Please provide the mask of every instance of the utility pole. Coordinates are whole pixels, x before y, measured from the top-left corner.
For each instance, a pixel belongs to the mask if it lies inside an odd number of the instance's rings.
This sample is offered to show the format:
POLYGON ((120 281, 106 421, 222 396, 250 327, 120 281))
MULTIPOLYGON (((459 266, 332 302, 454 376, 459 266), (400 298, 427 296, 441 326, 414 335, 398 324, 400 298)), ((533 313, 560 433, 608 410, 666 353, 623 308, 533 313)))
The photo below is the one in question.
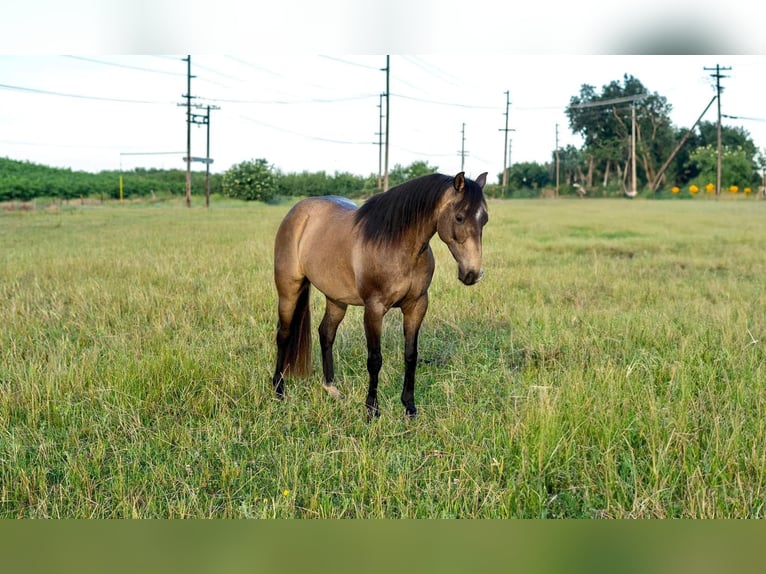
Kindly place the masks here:
POLYGON ((389 165, 390 123, 390 55, 386 55, 386 66, 384 70, 386 73, 386 102, 385 125, 385 133, 386 137, 385 142, 385 167, 383 187, 385 192, 389 190, 389 165))
MULTIPOLYGON (((197 104, 193 106, 196 109, 206 109, 206 115, 191 113, 190 116, 189 124, 205 125, 207 128, 207 134, 206 138, 207 142, 206 154, 206 158, 190 157, 187 153, 187 166, 193 161, 201 162, 206 164, 206 207, 209 207, 209 166, 213 161, 210 157, 210 111, 220 109, 218 106, 204 105, 197 104)), ((187 193, 187 206, 190 206, 190 193, 187 193)))
POLYGON ((205 124, 207 128, 206 141, 206 156, 204 162, 206 165, 206 207, 209 208, 210 198, 210 165, 213 161, 210 156, 210 111, 221 109, 217 106, 206 105, 206 115, 204 116, 192 114, 192 123, 205 124))
POLYGON ((556 191, 556 197, 560 196, 559 195, 560 175, 560 167, 559 144, 559 125, 557 122, 555 125, 555 160, 556 164, 555 169, 556 191))
POLYGON ((504 92, 506 96, 505 119, 505 128, 498 130, 504 132, 504 164, 502 176, 502 183, 503 195, 507 194, 508 171, 509 167, 507 160, 508 155, 509 157, 508 142, 508 133, 515 130, 508 128, 509 116, 509 108, 510 104, 509 91, 504 92))
POLYGON ((461 159, 461 171, 464 171, 464 162, 466 154, 465 147, 465 123, 462 123, 462 136, 461 151, 459 152, 461 159))
POLYGON ((181 97, 186 98, 187 118, 187 142, 186 165, 186 203, 187 207, 191 207, 191 125, 192 121, 191 102, 193 98, 191 94, 191 80, 193 77, 191 74, 191 55, 186 55, 188 56, 182 60, 187 62, 187 93, 181 97))
POLYGON ((187 207, 191 207, 191 165, 192 161, 199 161, 206 164, 206 207, 209 207, 210 187, 210 182, 209 173, 210 165, 213 161, 210 157, 210 111, 221 109, 217 106, 195 104, 192 105, 191 100, 197 97, 191 95, 191 79, 195 77, 191 73, 191 55, 186 55, 188 56, 182 60, 187 62, 187 93, 181 96, 186 99, 186 103, 181 103, 177 105, 186 107, 187 123, 187 142, 185 162, 186 162, 186 203, 187 207), (191 124, 203 125, 207 126, 207 137, 206 158, 193 158, 191 155, 191 124), (206 115, 192 113, 192 108, 199 109, 206 109, 206 115))
POLYGON ((631 178, 631 191, 630 196, 634 198, 637 194, 637 185, 636 162, 636 105, 634 100, 631 105, 631 178))
POLYGON ((382 161, 383 143, 382 139, 383 133, 383 105, 382 101, 385 94, 380 94, 378 107, 379 109, 379 130, 376 134, 378 137, 378 146, 379 150, 378 157, 378 173, 377 188, 379 192, 382 191, 382 161))
POLYGON ((209 208, 210 198, 210 165, 211 161, 210 154, 210 115, 211 107, 209 104, 206 109, 206 125, 207 129, 206 132, 206 168, 206 208, 209 208))
POLYGON ((729 71, 732 67, 722 67, 717 64, 715 68, 704 68, 705 71, 711 71, 715 70, 715 73, 710 76, 716 79, 717 107, 717 164, 716 187, 716 196, 720 196, 721 188, 722 154, 722 139, 721 116, 721 93, 723 89, 720 82, 722 78, 729 77, 721 74, 721 71, 729 71))

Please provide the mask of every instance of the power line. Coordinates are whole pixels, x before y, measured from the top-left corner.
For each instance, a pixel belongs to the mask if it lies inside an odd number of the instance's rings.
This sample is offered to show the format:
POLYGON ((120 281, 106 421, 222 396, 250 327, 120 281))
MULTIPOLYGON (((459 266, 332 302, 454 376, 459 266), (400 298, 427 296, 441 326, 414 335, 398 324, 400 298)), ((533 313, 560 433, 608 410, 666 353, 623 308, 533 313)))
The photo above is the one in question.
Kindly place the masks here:
POLYGON ((742 116, 737 116, 725 114, 722 114, 722 117, 729 119, 742 120, 749 121, 766 122, 766 118, 761 118, 742 116))
POLYGON ((275 105, 293 105, 342 103, 352 101, 375 98, 378 94, 365 94, 361 95, 333 98, 318 98, 303 100, 248 100, 220 98, 205 98, 205 100, 213 102, 240 104, 275 105))
POLYGON ((400 94, 390 94, 396 97, 408 100, 431 104, 471 109, 480 109, 493 110, 497 109, 496 106, 490 106, 472 105, 460 103, 439 101, 422 98, 400 94))
POLYGON ((10 90, 36 94, 70 98, 118 103, 142 104, 161 105, 168 105, 172 103, 166 102, 152 100, 140 100, 94 96, 53 91, 27 87, 17 86, 4 84, 0 84, 0 89, 10 90))
POLYGON ((462 87, 462 85, 457 78, 450 79, 448 74, 426 62, 422 61, 420 58, 414 57, 402 56, 403 59, 411 63, 435 78, 450 85, 457 87, 462 87))
POLYGON ((335 57, 324 55, 320 55, 321 58, 340 63, 347 65, 359 67, 370 70, 379 71, 379 67, 359 63, 350 61, 335 57))
POLYGON ((104 65, 139 71, 175 76, 184 76, 181 73, 155 69, 106 61, 92 58, 70 55, 65 55, 66 58, 104 65))
POLYGON ((257 65, 252 63, 233 56, 223 56, 243 66, 244 66, 279 77, 284 77, 283 74, 257 65))
POLYGON ((185 153, 182 151, 163 151, 159 152, 120 152, 120 156, 144 156, 165 155, 175 155, 185 153))
MULTIPOLYGON (((216 70, 210 67, 199 65, 201 64, 195 64, 196 68, 210 72, 224 78, 231 79, 240 82, 244 81, 240 78, 216 70)), ((217 83, 208 79, 207 81, 213 83, 217 83)), ((203 77, 199 79, 204 79, 203 77)))
POLYGON ((339 140, 316 136, 298 132, 270 124, 244 115, 239 115, 240 118, 250 122, 282 132, 312 140, 345 145, 367 145, 371 143, 367 141, 355 141, 339 140))

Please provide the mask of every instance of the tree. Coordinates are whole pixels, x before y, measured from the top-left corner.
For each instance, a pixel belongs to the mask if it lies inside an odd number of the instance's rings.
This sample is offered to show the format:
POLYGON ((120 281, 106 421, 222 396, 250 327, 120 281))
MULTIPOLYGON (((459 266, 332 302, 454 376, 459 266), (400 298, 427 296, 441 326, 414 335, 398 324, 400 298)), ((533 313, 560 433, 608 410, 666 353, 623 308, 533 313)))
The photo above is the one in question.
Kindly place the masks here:
POLYGON ((267 202, 273 200, 277 192, 276 178, 271 167, 265 159, 256 159, 258 160, 245 161, 233 166, 223 174, 222 189, 223 194, 230 197, 246 200, 253 200, 267 202))
POLYGON ((637 78, 626 74, 621 82, 614 81, 602 87, 600 94, 592 85, 582 85, 578 96, 572 97, 566 111, 572 131, 584 137, 584 152, 587 158, 586 185, 592 187, 598 175, 603 176, 603 185, 607 187, 613 174, 622 174, 623 187, 626 183, 630 158, 630 145, 632 125, 632 113, 631 106, 635 106, 636 118, 636 148, 638 177, 645 183, 652 180, 658 168, 672 150, 676 140, 669 114, 672 108, 664 96, 649 92, 637 78), (637 100, 627 100, 633 96, 644 96, 637 100))
MULTIPOLYGON (((680 185, 685 184, 700 177, 705 160, 703 155, 698 154, 694 160, 691 156, 699 149, 709 147, 716 151, 717 147, 717 123, 702 121, 689 137, 686 143, 679 151, 673 162, 673 167, 668 178, 680 185)), ((722 148, 725 154, 727 150, 737 152, 737 155, 743 154, 750 164, 753 171, 758 171, 758 150, 749 133, 743 127, 722 125, 722 148)), ((684 128, 676 131, 677 139, 681 138, 688 130, 684 128)), ((724 176, 726 171, 725 166, 722 171, 724 176)), ((715 169, 712 176, 715 182, 715 169)))
MULTIPOLYGON (((726 188, 733 185, 745 187, 758 183, 759 178, 756 170, 757 168, 745 149, 740 146, 735 149, 724 149, 722 155, 722 187, 726 188)), ((699 187, 703 187, 708 183, 716 182, 717 164, 717 146, 708 145, 703 147, 699 147, 690 154, 690 163, 696 167, 698 174, 695 178, 699 187)))
POLYGON ((389 183, 391 187, 395 186, 417 177, 437 172, 438 168, 435 166, 431 166, 425 161, 417 161, 405 167, 397 163, 389 173, 389 183))
POLYGON ((551 180, 548 167, 535 162, 522 162, 512 165, 509 171, 509 185, 511 190, 514 191, 525 189, 529 189, 538 190, 550 184, 551 180))

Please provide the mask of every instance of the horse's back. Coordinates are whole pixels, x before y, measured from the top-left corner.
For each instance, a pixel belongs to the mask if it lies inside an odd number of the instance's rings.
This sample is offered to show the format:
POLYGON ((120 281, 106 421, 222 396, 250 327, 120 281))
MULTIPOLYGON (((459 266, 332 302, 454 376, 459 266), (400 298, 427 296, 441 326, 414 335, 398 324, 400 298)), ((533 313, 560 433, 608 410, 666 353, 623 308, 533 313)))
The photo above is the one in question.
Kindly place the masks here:
POLYGON ((356 241, 354 217, 356 206, 351 200, 336 196, 307 197, 299 202, 288 212, 278 230, 275 242, 275 276, 279 282, 280 277, 295 280, 307 279, 328 296, 337 300, 357 305, 358 299, 352 261, 352 255, 356 241))

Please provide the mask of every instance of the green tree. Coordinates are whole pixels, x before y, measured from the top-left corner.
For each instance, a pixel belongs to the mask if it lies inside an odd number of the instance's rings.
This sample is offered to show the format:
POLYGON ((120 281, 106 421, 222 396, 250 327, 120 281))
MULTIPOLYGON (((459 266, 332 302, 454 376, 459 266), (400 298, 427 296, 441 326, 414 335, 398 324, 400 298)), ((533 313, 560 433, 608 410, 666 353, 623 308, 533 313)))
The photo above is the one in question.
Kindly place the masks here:
POLYGON ((606 187, 614 175, 622 174, 623 180, 628 168, 632 123, 632 104, 636 113, 637 164, 639 180, 645 183, 653 180, 659 167, 672 150, 676 141, 675 133, 669 115, 672 108, 665 98, 656 93, 650 93, 636 77, 626 74, 621 81, 612 81, 597 92, 594 86, 586 85, 581 86, 580 94, 571 98, 566 112, 569 119, 570 129, 584 138, 584 149, 587 159, 585 182, 589 188, 600 180, 606 187), (626 98, 644 96, 632 102, 626 98))
MULTIPOLYGON (((727 149, 723 150, 721 161, 721 183, 723 189, 733 185, 745 187, 758 183, 759 178, 754 164, 747 150, 741 147, 734 149, 727 149)), ((704 188, 706 184, 715 182, 717 171, 717 146, 708 145, 703 147, 699 147, 690 154, 689 162, 696 167, 698 173, 695 180, 700 188, 704 188)))
POLYGON ((438 172, 438 167, 429 165, 427 161, 417 161, 405 167, 399 164, 396 164, 393 169, 389 171, 389 187, 395 186, 417 177, 438 172))
POLYGON ((550 172, 549 167, 535 162, 521 162, 512 165, 509 171, 509 185, 511 192, 527 189, 536 190, 541 189, 551 183, 550 172))
POLYGON ((266 159, 256 159, 258 160, 245 161, 233 166, 224 173, 222 181, 222 193, 227 196, 239 199, 261 201, 266 202, 271 201, 275 198, 277 190, 277 179, 266 159))
MULTIPOLYGON (((691 156, 697 149, 708 147, 717 150, 717 124, 713 122, 702 121, 678 153, 673 163, 673 171, 669 175, 669 180, 674 181, 681 185, 685 184, 700 177, 704 160, 698 156, 693 160, 691 156)), ((734 151, 740 150, 749 161, 754 172, 758 170, 758 150, 747 131, 740 126, 728 126, 722 125, 722 149, 734 151)), ((689 130, 683 129, 677 132, 678 139, 689 130)))

